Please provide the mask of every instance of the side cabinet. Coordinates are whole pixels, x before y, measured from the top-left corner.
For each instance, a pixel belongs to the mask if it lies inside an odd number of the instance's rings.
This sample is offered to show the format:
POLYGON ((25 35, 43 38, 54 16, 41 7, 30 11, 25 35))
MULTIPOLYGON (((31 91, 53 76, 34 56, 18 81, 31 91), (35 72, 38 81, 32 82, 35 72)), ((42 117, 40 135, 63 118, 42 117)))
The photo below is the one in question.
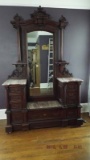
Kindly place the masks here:
POLYGON ((83 80, 77 78, 73 78, 74 77, 70 78, 58 78, 57 81, 57 85, 58 83, 57 87, 58 93, 57 97, 62 106, 67 109, 67 118, 70 125, 71 125, 75 123, 75 121, 77 121, 77 125, 79 125, 83 123, 84 122, 82 118, 81 117, 81 112, 80 97, 80 86, 83 80))
POLYGON ((4 83, 2 84, 5 86, 6 90, 7 106, 6 113, 7 115, 7 119, 6 132, 10 133, 11 132, 15 130, 24 130, 28 129, 27 115, 26 102, 26 80, 15 80, 11 79, 10 81, 10 79, 8 80, 4 83))
POLYGON ((76 106, 80 104, 80 86, 81 82, 79 81, 74 81, 76 82, 71 81, 67 82, 68 81, 62 82, 63 81, 58 81, 58 98, 61 104, 65 106, 70 106, 68 107, 72 106, 70 107, 75 106, 76 106))

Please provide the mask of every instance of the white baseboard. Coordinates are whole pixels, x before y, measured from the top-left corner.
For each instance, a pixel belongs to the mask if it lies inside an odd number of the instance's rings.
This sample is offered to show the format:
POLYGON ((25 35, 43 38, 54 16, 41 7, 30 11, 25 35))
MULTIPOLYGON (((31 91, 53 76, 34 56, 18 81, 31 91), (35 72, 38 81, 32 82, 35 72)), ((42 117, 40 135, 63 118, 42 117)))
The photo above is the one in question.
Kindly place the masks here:
POLYGON ((88 112, 90 117, 90 104, 88 103, 81 103, 82 108, 81 109, 81 113, 85 113, 88 112))
MULTIPOLYGON (((88 103, 81 103, 82 108, 81 109, 81 113, 85 113, 88 112, 90 117, 90 104, 88 103)), ((6 109, 0 109, 0 120, 5 119, 6 119, 6 114, 5 113, 6 109)))
POLYGON ((0 109, 0 121, 2 119, 6 119, 6 114, 5 113, 6 109, 0 109))

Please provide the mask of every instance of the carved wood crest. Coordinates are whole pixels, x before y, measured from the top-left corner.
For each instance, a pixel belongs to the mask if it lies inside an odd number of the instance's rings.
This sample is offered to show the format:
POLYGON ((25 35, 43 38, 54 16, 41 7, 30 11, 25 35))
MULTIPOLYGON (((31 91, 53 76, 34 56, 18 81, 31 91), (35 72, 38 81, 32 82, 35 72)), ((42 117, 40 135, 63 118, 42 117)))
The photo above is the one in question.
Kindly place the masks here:
POLYGON ((39 7, 36 12, 35 10, 33 14, 31 14, 31 18, 33 21, 33 23, 39 26, 42 26, 46 24, 46 21, 50 19, 50 15, 49 15, 45 12, 41 6, 39 6, 39 7))
MULTIPOLYGON (((53 22, 50 18, 50 15, 46 13, 42 7, 40 5, 31 15, 31 19, 27 20, 25 20, 20 16, 17 14, 16 14, 11 22, 12 26, 17 29, 18 45, 19 50, 18 53, 18 62, 20 62, 19 64, 15 65, 16 68, 14 72, 13 70, 12 77, 16 77, 21 78, 19 77, 24 77, 26 76, 25 72, 25 68, 27 68, 24 64, 23 66, 23 62, 27 62, 26 40, 25 33, 31 32, 35 30, 46 30, 46 31, 54 33, 56 30, 60 30, 60 45, 60 49, 59 53, 54 53, 56 54, 60 54, 60 58, 55 64, 57 69, 56 69, 58 73, 57 75, 60 77, 69 77, 73 75, 66 69, 65 65, 68 64, 68 63, 63 60, 63 31, 66 27, 68 23, 65 17, 62 15, 58 22, 54 21, 53 22), (21 67, 22 73, 20 70, 21 67)), ((55 45, 57 45, 56 43, 55 45)))

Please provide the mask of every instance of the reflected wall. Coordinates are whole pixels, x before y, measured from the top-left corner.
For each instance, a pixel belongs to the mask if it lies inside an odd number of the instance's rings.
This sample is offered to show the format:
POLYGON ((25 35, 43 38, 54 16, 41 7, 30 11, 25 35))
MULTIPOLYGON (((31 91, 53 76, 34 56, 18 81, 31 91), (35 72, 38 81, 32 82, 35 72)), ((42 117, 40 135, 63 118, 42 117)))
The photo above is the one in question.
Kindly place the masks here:
POLYGON ((54 55, 53 46, 53 34, 45 31, 35 31, 33 32, 27 33, 27 46, 28 68, 29 83, 30 91, 30 96, 34 96, 49 95, 53 95, 53 59, 54 55))

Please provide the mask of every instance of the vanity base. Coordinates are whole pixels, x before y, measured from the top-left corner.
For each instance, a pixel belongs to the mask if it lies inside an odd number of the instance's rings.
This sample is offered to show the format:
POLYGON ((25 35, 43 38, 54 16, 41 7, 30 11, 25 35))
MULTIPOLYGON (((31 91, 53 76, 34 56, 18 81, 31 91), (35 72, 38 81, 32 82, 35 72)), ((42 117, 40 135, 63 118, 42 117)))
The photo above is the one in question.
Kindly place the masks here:
POLYGON ((66 126, 75 127, 80 127, 84 122, 85 121, 81 118, 77 119, 70 119, 72 120, 67 119, 63 120, 57 119, 52 119, 42 120, 44 119, 40 120, 34 120, 30 122, 28 122, 27 127, 24 127, 23 129, 22 124, 12 124, 12 127, 10 128, 9 129, 7 125, 6 128, 6 132, 8 133, 12 133, 14 131, 22 131, 23 130, 24 131, 34 129, 46 128, 57 127, 68 127, 66 126))
MULTIPOLYGON (((47 103, 43 102, 31 103, 27 104, 27 110, 14 110, 10 111, 11 118, 10 116, 11 122, 9 122, 13 125, 7 126, 6 127, 6 131, 7 133, 11 133, 13 131, 17 131, 24 130, 22 131, 33 129, 40 128, 57 127, 65 127, 69 126, 73 127, 80 126, 84 123, 84 121, 81 117, 81 106, 71 107, 65 107, 61 105, 58 101, 51 101, 51 103, 50 102, 50 101, 45 102, 47 103), (52 107, 49 106, 50 103, 51 105, 52 103, 52 107), (45 104, 49 104, 48 105, 45 106, 45 104), (22 122, 25 121, 24 123, 22 122)), ((8 114, 8 112, 6 113, 8 114)), ((8 115, 6 116, 8 117, 8 115)))

